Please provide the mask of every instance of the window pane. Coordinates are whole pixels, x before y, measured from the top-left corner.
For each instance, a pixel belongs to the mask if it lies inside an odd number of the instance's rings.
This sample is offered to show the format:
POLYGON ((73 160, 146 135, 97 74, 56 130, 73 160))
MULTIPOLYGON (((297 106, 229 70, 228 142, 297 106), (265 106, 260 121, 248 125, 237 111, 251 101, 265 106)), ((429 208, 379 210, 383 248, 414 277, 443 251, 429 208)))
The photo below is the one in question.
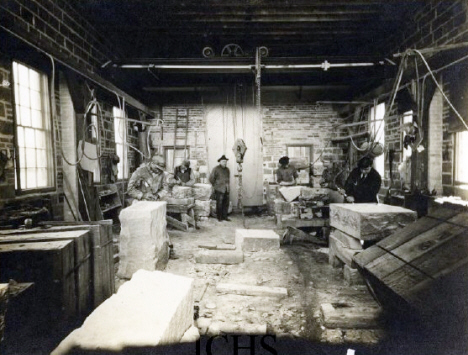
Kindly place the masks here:
POLYGON ((22 106, 30 108, 30 93, 28 88, 24 86, 20 85, 19 92, 20 97, 19 98, 19 104, 22 106))
POLYGON ((43 125, 42 112, 37 110, 31 110, 31 115, 32 127, 37 128, 44 128, 43 125))
POLYGON ((25 146, 27 147, 34 148, 35 146, 35 130, 31 128, 25 128, 25 146))
POLYGON ((31 108, 36 110, 40 110, 41 108, 41 100, 40 93, 37 91, 31 91, 30 94, 30 98, 31 108))
POLYGON ((26 151, 26 167, 28 168, 32 168, 36 167, 36 150, 32 148, 27 148, 26 151))
POLYGON ((22 188, 26 188, 26 170, 27 169, 24 168, 20 169, 20 178, 21 186, 22 188))
POLYGON ((19 163, 21 168, 25 168, 26 166, 26 151, 25 149, 20 147, 19 152, 19 163))
POLYGON ((457 156, 456 165, 456 181, 459 183, 468 184, 468 164, 466 164, 466 157, 468 154, 468 131, 464 131, 457 134, 457 147, 456 158, 457 156))
POLYGON ((27 184, 26 188, 30 189, 31 188, 35 188, 37 187, 36 182, 36 169, 32 168, 28 168, 26 171, 26 181, 27 179, 26 186, 27 184))
POLYGON ((25 142, 24 141, 24 128, 22 127, 18 127, 17 130, 17 134, 18 146, 20 147, 24 147, 25 142))
POLYGON ((37 149, 36 153, 37 157, 37 167, 43 168, 47 168, 47 154, 46 150, 41 149, 37 149))
POLYGON ((22 64, 18 64, 17 69, 18 67, 18 72, 19 82, 27 84, 29 83, 29 69, 23 65, 22 64))
POLYGON ((29 84, 31 89, 38 92, 40 91, 40 77, 39 73, 31 69, 29 71, 29 84))
POLYGON ((20 124, 23 126, 31 126, 31 110, 27 107, 21 106, 20 109, 20 124))
POLYGON ((35 133, 35 147, 38 148, 42 149, 46 149, 46 132, 38 130, 36 130, 35 133))
POLYGON ((37 175, 37 187, 45 187, 48 185, 47 176, 47 169, 45 168, 38 168, 36 173, 37 175))

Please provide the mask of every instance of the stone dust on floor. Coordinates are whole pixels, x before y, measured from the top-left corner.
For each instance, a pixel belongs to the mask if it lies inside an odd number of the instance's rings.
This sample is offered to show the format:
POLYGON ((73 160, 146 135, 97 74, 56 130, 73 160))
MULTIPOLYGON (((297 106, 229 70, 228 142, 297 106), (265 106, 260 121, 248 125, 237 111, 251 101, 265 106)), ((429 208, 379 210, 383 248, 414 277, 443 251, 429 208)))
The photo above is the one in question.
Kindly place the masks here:
MULTIPOLYGON (((169 261, 165 271, 171 273, 194 278, 195 309, 197 319, 195 323, 202 335, 212 336, 222 333, 236 332, 258 334, 275 334, 278 338, 301 339, 314 342, 332 344, 342 344, 351 343, 371 346, 379 342, 383 335, 380 329, 326 329, 321 322, 320 307, 322 303, 343 303, 355 305, 376 305, 365 286, 347 286, 340 271, 331 267, 328 263, 328 248, 320 248, 310 243, 284 245, 277 251, 244 253, 244 263, 232 265, 195 263, 195 253, 200 249, 199 245, 234 245, 237 228, 275 230, 276 224, 273 216, 243 216, 231 216, 232 221, 218 222, 214 217, 198 223, 199 229, 188 232, 168 230, 173 246, 173 257, 169 261), (282 287, 288 289, 288 296, 283 298, 258 296, 247 296, 217 292, 215 286, 220 283, 228 283, 257 286, 282 287)), ((281 237, 283 230, 276 230, 281 237)))

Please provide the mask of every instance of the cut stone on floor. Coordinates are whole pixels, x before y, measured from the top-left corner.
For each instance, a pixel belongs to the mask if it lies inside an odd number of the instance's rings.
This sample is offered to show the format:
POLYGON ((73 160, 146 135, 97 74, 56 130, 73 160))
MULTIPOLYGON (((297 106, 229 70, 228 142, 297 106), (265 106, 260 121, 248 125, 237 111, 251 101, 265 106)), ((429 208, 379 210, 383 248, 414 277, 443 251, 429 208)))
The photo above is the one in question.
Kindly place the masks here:
POLYGON ((255 286, 238 284, 221 283, 216 286, 217 292, 224 293, 228 293, 240 295, 258 296, 288 297, 288 292, 286 288, 278 287, 255 286))
POLYGON ((118 292, 103 303, 86 319, 81 327, 75 330, 66 337, 52 353, 52 355, 66 354, 70 352, 82 350, 105 352, 121 351, 127 347, 152 347, 164 344, 178 343, 186 332, 193 324, 193 279, 158 271, 138 270, 133 276, 131 280, 125 283, 119 288, 118 292))
POLYGON ((203 264, 238 264, 243 263, 244 259, 243 251, 237 250, 199 250, 195 255, 195 259, 196 263, 203 264))
POLYGON ((236 246, 245 252, 269 251, 280 250, 280 239, 279 235, 272 230, 254 229, 236 229, 236 246))

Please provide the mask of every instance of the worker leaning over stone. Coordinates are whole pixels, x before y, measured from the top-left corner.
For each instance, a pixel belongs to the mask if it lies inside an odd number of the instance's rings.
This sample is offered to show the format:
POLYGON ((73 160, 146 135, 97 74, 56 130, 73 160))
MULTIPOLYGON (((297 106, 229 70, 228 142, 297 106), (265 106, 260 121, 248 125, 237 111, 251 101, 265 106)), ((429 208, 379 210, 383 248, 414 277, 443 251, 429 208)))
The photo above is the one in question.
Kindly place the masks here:
POLYGON ((174 177, 173 175, 174 182, 172 182, 176 185, 192 187, 195 183, 195 177, 193 172, 190 166, 190 161, 186 158, 179 167, 178 165, 174 170, 174 177))
POLYGON ((370 157, 364 157, 359 160, 356 168, 349 175, 345 184, 346 200, 348 202, 363 203, 377 203, 378 201, 377 195, 381 186, 381 175, 372 167, 373 161, 370 157))
POLYGON ((127 191, 128 195, 139 201, 150 201, 165 200, 169 194, 169 190, 167 180, 167 174, 164 170, 166 165, 164 157, 155 154, 148 163, 142 163, 132 175, 129 181, 127 191))
POLYGON ((287 186, 296 185, 296 179, 298 178, 298 174, 295 167, 289 164, 289 157, 285 156, 281 157, 279 160, 280 167, 279 167, 276 172, 277 182, 278 184, 287 186))

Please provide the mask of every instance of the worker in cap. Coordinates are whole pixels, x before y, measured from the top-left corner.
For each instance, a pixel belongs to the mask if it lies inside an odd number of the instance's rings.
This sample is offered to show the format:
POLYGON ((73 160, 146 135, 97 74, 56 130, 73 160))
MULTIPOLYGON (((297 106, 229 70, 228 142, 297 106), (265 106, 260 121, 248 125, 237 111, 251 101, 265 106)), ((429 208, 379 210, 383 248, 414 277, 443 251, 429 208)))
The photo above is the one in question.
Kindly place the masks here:
POLYGON ((296 185, 296 179, 298 178, 298 174, 296 168, 293 166, 289 164, 289 157, 285 156, 284 156, 279 159, 279 161, 280 167, 277 169, 276 174, 277 182, 281 185, 287 186, 296 185))
POLYGON ((150 201, 165 200, 169 194, 169 189, 167 181, 167 173, 165 172, 166 162, 164 157, 159 155, 154 155, 149 162, 141 164, 132 175, 129 181, 127 191, 128 195, 139 201, 150 201))
POLYGON ((190 166, 190 161, 186 158, 181 164, 174 169, 174 183, 177 185, 183 186, 187 186, 192 187, 195 183, 195 177, 192 170, 190 166))
POLYGON ((378 202, 377 195, 381 186, 381 175, 372 167, 373 161, 371 158, 366 156, 359 160, 356 168, 352 170, 346 181, 345 186, 346 198, 347 202, 366 203, 378 202))
POLYGON ((209 180, 213 187, 216 201, 216 213, 218 221, 231 221, 228 217, 229 200, 230 178, 230 172, 228 167, 227 169, 227 162, 228 160, 224 154, 218 160, 219 164, 211 172, 209 180))

